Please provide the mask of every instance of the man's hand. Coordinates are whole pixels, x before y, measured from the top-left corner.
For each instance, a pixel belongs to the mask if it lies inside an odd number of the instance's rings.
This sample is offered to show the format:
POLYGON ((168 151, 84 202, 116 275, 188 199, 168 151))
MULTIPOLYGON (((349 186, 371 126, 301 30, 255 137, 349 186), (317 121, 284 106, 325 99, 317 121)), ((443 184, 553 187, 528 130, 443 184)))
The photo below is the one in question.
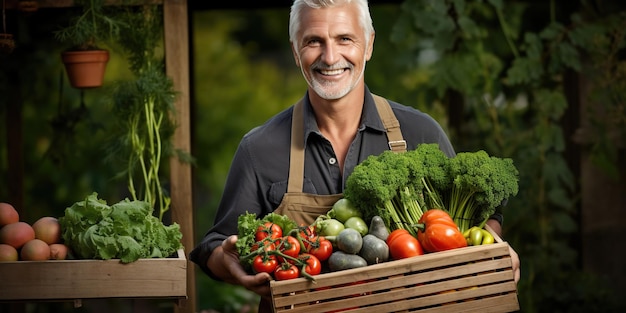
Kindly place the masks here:
POLYGON ((231 279, 227 279, 232 283, 237 284, 242 286, 249 290, 250 290, 263 297, 269 298, 271 296, 269 284, 271 277, 268 273, 259 273, 255 275, 251 275, 246 272, 239 262, 238 254, 235 245, 238 237, 234 235, 225 239, 221 244, 223 266, 230 274, 231 279))
MULTIPOLYGON (((512 269, 514 273, 514 278, 516 283, 518 283, 520 279, 521 275, 521 265, 519 257, 517 253, 509 246, 509 250, 511 257, 512 265, 512 269)), ((501 237, 502 235, 502 230, 501 226, 498 221, 491 219, 487 221, 487 225, 497 234, 501 237)))
POLYGON ((520 260, 518 255, 509 245, 509 251, 511 255, 512 265, 512 269, 514 273, 514 279, 516 283, 518 283, 520 279, 521 275, 521 269, 520 260))

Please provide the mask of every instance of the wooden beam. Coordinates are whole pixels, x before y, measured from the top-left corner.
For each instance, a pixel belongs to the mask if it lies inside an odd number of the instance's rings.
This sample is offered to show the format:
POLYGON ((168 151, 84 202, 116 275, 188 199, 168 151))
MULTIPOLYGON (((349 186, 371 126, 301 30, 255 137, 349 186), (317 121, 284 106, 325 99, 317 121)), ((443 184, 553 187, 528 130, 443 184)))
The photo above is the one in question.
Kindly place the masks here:
MULTIPOLYGON (((37 4, 38 8, 64 8, 77 6, 75 4, 75 0, 37 0, 37 4)), ((130 3, 126 0, 106 0, 105 3, 107 5, 132 5, 155 4, 162 4, 165 0, 137 0, 130 3)), ((19 0, 5 0, 5 9, 17 9, 19 0)))
MULTIPOLYGON (((176 110, 174 118, 178 126, 174 134, 173 143, 175 148, 187 153, 191 153, 190 126, 190 87, 188 9, 187 0, 164 0, 164 32, 166 73, 173 80, 174 88, 179 94, 175 103, 176 110)), ((194 243, 191 165, 173 157, 170 161, 171 205, 172 220, 180 225, 183 236, 182 242, 188 252, 193 247, 194 243)), ((194 264, 187 264, 187 291, 188 299, 185 305, 176 307, 176 312, 196 312, 196 293, 194 264)))

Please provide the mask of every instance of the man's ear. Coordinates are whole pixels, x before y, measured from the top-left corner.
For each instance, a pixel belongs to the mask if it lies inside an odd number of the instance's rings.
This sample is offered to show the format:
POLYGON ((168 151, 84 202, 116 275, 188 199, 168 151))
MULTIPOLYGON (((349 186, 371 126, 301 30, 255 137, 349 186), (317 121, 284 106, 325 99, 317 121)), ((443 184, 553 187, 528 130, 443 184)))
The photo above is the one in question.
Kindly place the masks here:
POLYGON ((301 66, 298 54, 295 49, 293 42, 290 42, 290 44, 293 56, 297 67, 299 67, 301 66))
POLYGON ((373 33, 370 36, 370 38, 366 52, 366 59, 368 62, 371 58, 373 54, 374 41, 375 37, 375 32, 371 32, 373 33))

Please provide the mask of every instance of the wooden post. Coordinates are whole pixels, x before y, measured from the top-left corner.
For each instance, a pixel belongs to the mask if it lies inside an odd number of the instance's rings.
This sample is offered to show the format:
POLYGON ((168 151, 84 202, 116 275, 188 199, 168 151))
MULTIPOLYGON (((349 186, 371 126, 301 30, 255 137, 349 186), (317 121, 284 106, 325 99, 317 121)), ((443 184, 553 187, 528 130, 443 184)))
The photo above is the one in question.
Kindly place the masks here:
MULTIPOLYGON (((166 69, 167 75, 173 80, 174 88, 179 94, 175 103, 176 111, 175 119, 178 126, 174 134, 173 143, 175 148, 190 153, 191 149, 190 130, 190 115, 189 50, 188 7, 186 0, 164 0, 164 25, 166 69)), ((171 210, 172 220, 180 225, 183 236, 182 242, 187 252, 193 247, 194 243, 191 165, 180 161, 175 157, 170 160, 171 210)), ((187 264, 187 292, 188 298, 184 306, 176 306, 176 312, 196 312, 196 296, 194 264, 187 264)))

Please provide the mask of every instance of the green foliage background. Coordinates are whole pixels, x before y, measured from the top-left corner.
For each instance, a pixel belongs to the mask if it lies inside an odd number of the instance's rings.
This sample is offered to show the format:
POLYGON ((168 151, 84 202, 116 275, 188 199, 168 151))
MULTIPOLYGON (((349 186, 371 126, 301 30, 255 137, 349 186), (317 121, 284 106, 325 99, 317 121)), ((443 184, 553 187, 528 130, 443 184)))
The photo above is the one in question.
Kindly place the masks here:
MULTIPOLYGON (((624 301, 606 278, 583 271, 580 260, 579 181, 568 150, 571 144, 565 124, 571 117, 572 77, 591 77, 589 96, 609 118, 596 120, 590 115, 591 130, 582 145, 608 174, 617 172, 626 131, 624 42, 626 26, 625 5, 619 1, 596 1, 406 0, 400 5, 372 5, 372 12, 377 33, 373 59, 367 64, 366 81, 372 91, 431 114, 444 126, 458 152, 484 149, 492 155, 513 158, 521 174, 520 192, 505 208, 504 236, 522 257, 522 279, 518 287, 522 312, 623 312, 624 301)), ((249 11, 217 10, 194 12, 192 16, 192 102, 195 226, 198 241, 211 224, 230 162, 239 140, 248 130, 300 99, 306 86, 292 59, 287 32, 288 8, 249 11)), ((22 100, 26 222, 44 215, 61 216, 65 208, 96 190, 111 203, 125 197, 125 182, 114 178, 120 167, 104 159, 106 142, 112 141, 110 129, 117 124, 105 99, 107 88, 82 92, 68 87, 58 55, 63 48, 50 34, 67 17, 59 14, 43 19, 35 15, 11 16, 8 25, 19 29, 16 54, 0 57, 0 94, 14 97, 17 86, 22 100), (18 70, 18 65, 26 65, 26 71, 18 70)), ((243 289, 215 282, 198 272, 198 309, 213 309, 222 312, 242 312, 256 305, 257 298, 243 289)), ((115 47, 105 78, 108 84, 131 75, 120 50, 115 47)), ((6 127, 0 128, 0 174, 5 178, 8 171, 6 127)), ((7 105, 12 98, 0 97, 0 121, 6 121, 7 105)), ((9 198, 7 188, 0 183, 0 199, 9 198)))

